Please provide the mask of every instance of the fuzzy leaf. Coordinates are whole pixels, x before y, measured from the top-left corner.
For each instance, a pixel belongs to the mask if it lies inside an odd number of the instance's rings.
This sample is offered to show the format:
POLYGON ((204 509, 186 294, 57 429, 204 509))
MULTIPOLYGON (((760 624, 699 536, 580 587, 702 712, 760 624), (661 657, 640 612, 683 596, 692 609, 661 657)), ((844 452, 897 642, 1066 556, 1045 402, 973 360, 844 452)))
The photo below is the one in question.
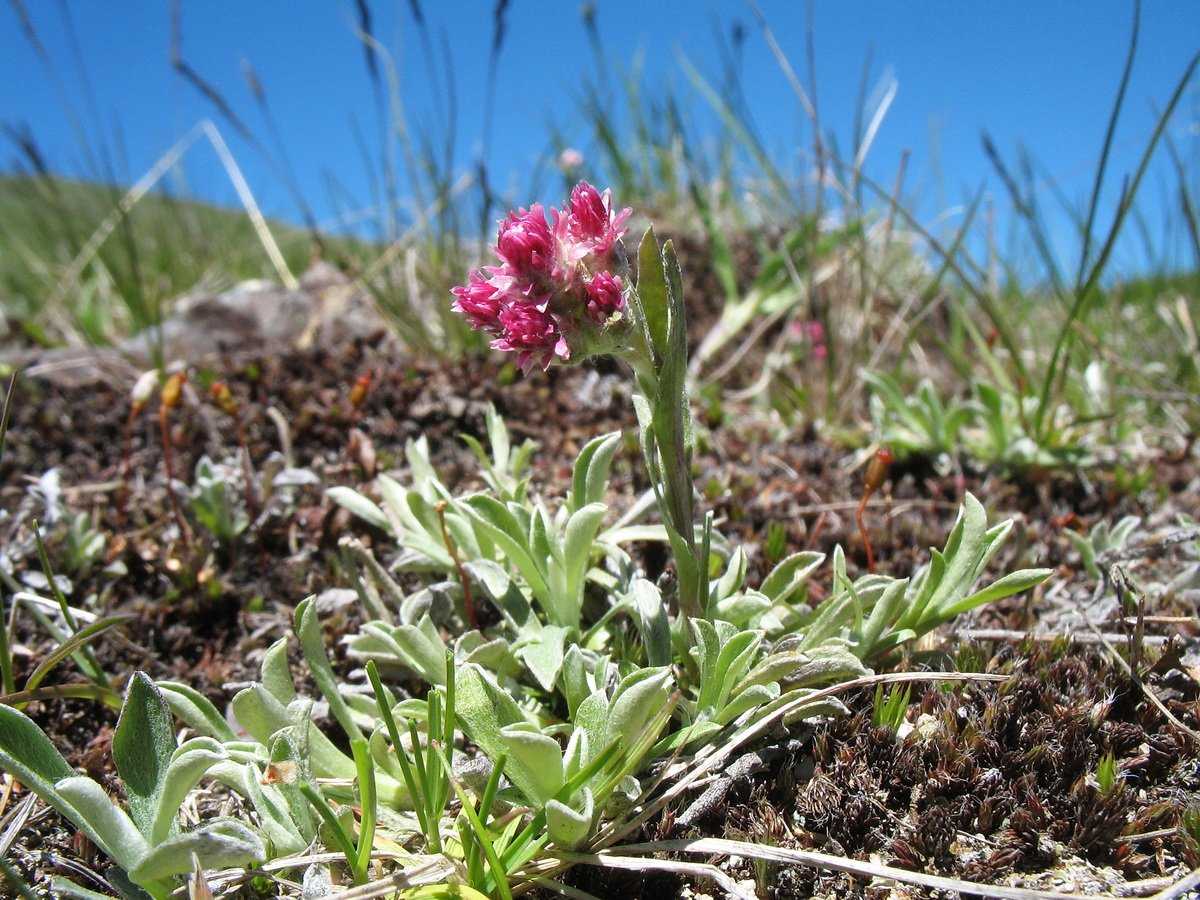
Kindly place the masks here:
POLYGON ((339 692, 337 678, 328 659, 320 626, 317 617, 315 598, 310 596, 298 605, 294 614, 294 630, 299 640, 313 679, 329 706, 332 713, 351 741, 362 738, 362 733, 354 720, 353 714, 339 692))
POLYGON ((631 746, 654 716, 666 706, 669 696, 670 670, 664 667, 657 669, 643 669, 626 678, 618 688, 610 705, 607 729, 606 740, 592 745, 602 748, 615 739, 620 741, 622 749, 631 746))
MULTIPOLYGON (((484 670, 473 664, 462 667, 456 674, 455 711, 459 723, 467 735, 493 760, 508 751, 508 746, 501 734, 501 729, 528 721, 518 705, 484 670)), ((504 768, 505 775, 527 797, 537 796, 538 774, 529 770, 521 760, 511 757, 504 768)))
POLYGON ((602 502, 604 499, 613 457, 620 444, 621 435, 619 431, 597 437, 588 442, 581 451, 573 469, 572 487, 568 509, 573 513, 589 504, 602 502))
POLYGON ((527 643, 523 644, 517 653, 545 691, 552 691, 562 665, 564 656, 564 645, 569 629, 555 625, 547 625, 533 638, 527 643))
POLYGON ((99 836, 98 846, 121 867, 132 874, 132 869, 136 867, 149 851, 147 840, 128 815, 115 804, 99 784, 89 777, 76 775, 59 781, 55 786, 56 790, 87 824, 87 828, 83 829, 89 837, 99 836))
POLYGON ((812 551, 803 551, 789 556, 780 561, 767 576, 760 587, 760 592, 775 602, 781 604, 789 602, 794 594, 804 585, 810 575, 825 559, 825 554, 812 551))
MULTIPOLYGON (((76 773, 61 756, 41 729, 23 713, 9 706, 0 704, 0 768, 8 772, 77 827, 95 844, 116 861, 122 847, 110 843, 107 835, 97 831, 89 820, 57 786, 63 782, 76 777, 76 773)), ((137 839, 141 841, 141 834, 131 827, 137 839)), ((129 845, 136 848, 136 842, 129 845)))
POLYGON ((646 649, 647 660, 651 666, 668 666, 672 660, 670 629, 665 601, 656 585, 645 579, 640 578, 634 581, 632 589, 632 597, 638 616, 639 629, 646 649))
POLYGON ((550 800, 545 806, 547 829, 554 843, 564 849, 573 849, 584 843, 590 834, 595 807, 592 791, 585 787, 578 792, 581 801, 579 810, 557 800, 550 800))
POLYGON ((364 496, 348 487, 336 486, 328 489, 325 494, 332 500, 369 524, 386 532, 392 532, 391 522, 380 507, 364 496))
POLYGON ((144 836, 151 836, 171 757, 176 747, 170 711, 165 700, 151 679, 142 672, 136 672, 130 679, 125 700, 112 740, 112 755, 117 770, 124 784, 131 816, 144 836))
POLYGON ((637 294, 654 351, 660 359, 666 355, 668 331, 668 309, 666 281, 661 252, 651 226, 644 234, 639 246, 637 294))
POLYGON ((266 852, 261 838, 249 828, 236 820, 218 819, 187 833, 175 837, 154 847, 130 872, 131 877, 140 882, 163 879, 193 871, 193 856, 203 868, 224 868, 265 862, 266 852))
POLYGON ((296 697, 293 679, 289 668, 287 654, 287 637, 276 640, 265 652, 261 666, 261 679, 264 686, 278 700, 285 705, 291 702, 296 697))
POLYGON ((157 810, 148 839, 153 846, 167 839, 174 829, 179 808, 189 793, 206 773, 215 765, 228 759, 228 754, 212 738, 198 738, 183 744, 175 754, 168 767, 157 810))
POLYGON ((156 683, 174 715, 198 733, 224 741, 233 741, 235 736, 227 721, 210 701, 192 687, 178 682, 162 681, 156 683))
POLYGON ((1025 591, 1045 581, 1052 573, 1053 569, 1027 569, 1007 574, 987 587, 946 607, 942 612, 941 620, 946 621, 960 614, 984 604, 1008 597, 1025 591))
POLYGON ((526 793, 527 799, 539 805, 544 804, 558 792, 564 781, 562 750, 556 740, 543 734, 534 726, 526 723, 501 728, 499 734, 508 751, 510 763, 515 761, 533 776, 530 786, 533 790, 532 794, 526 793))

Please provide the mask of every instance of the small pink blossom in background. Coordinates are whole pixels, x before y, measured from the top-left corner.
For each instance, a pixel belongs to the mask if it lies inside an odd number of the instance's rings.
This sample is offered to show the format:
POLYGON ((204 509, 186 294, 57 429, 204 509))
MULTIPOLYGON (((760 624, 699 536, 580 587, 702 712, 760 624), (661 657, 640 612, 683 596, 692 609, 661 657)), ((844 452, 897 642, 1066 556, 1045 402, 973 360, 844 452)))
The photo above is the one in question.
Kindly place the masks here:
POLYGON ((623 300, 621 279, 607 271, 603 271, 596 274, 588 283, 586 287, 588 313, 596 323, 602 323, 623 307, 623 300))
POLYGON ((501 265, 485 266, 470 273, 467 283, 453 288, 454 309, 463 315, 472 327, 493 336, 492 348, 517 353, 520 366, 527 371, 536 363, 546 368, 557 359, 570 359, 572 346, 588 348, 590 338, 614 321, 613 316, 624 307, 623 281, 610 270, 611 249, 625 232, 631 209, 614 212, 610 190, 602 192, 582 181, 573 190, 565 210, 549 209, 549 221, 541 204, 510 212, 499 224, 494 251, 501 265))
POLYGON ((561 152, 558 158, 558 166, 565 172, 569 172, 579 168, 583 165, 584 158, 581 152, 574 148, 567 147, 561 152))
POLYGON ((807 341, 811 346, 811 353, 813 358, 819 361, 826 360, 828 353, 828 349, 825 339, 825 330, 823 324, 817 320, 800 321, 795 319, 789 326, 790 333, 797 339, 801 341, 807 341))

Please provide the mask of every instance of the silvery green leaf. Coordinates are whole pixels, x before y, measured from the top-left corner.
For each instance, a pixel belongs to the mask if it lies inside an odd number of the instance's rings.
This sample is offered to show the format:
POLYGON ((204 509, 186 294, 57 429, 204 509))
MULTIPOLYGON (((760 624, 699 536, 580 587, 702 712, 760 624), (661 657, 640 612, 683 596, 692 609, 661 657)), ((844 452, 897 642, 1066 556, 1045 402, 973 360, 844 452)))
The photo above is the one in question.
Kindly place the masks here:
POLYGON ((142 672, 135 672, 130 679, 121 713, 113 733, 112 754, 115 765, 124 785, 131 817, 143 835, 150 836, 162 793, 171 756, 176 746, 170 711, 165 700, 151 679, 142 672))
POLYGON ((908 579, 892 581, 877 602, 876 601, 868 618, 863 626, 859 641, 859 655, 864 658, 871 656, 876 643, 885 630, 897 617, 897 611, 907 589, 908 579))
POLYGON ((379 632, 390 632, 390 636, 400 653, 400 659, 432 685, 440 685, 445 683, 446 655, 447 648, 432 620, 428 615, 423 615, 417 625, 402 625, 389 629, 384 626, 375 626, 379 632))
POLYGON ((163 879, 193 871, 193 856, 205 868, 224 868, 264 862, 267 855, 261 837, 239 821, 229 819, 218 819, 185 834, 179 835, 152 848, 130 872, 131 877, 140 882, 163 879))
POLYGON ((392 531, 391 525, 388 518, 383 511, 374 503, 361 494, 347 487, 341 486, 336 486, 328 489, 325 494, 336 503, 373 526, 388 532, 392 531))
POLYGON ((574 721, 578 707, 588 695, 591 689, 587 681, 586 668, 583 651, 573 642, 564 655, 560 672, 562 687, 562 692, 567 701, 570 718, 574 721))
POLYGON ((113 803, 101 786, 87 776, 73 776, 59 781, 54 789, 76 812, 75 824, 87 823, 82 830, 119 866, 132 874, 134 869, 149 851, 149 845, 140 830, 126 813, 113 803))
POLYGON ((546 824, 551 840, 558 846, 564 849, 573 849, 583 844, 591 832, 592 822, 595 811, 593 794, 589 788, 584 787, 577 793, 579 809, 575 809, 568 805, 557 800, 551 800, 545 804, 546 824))
POLYGON ((592 752, 598 752, 614 739, 620 740, 622 747, 630 747, 639 739, 648 724, 667 704, 670 694, 671 673, 667 667, 642 669, 623 680, 610 703, 606 739, 592 752))
POLYGON ((235 694, 231 702, 233 714, 238 724, 259 743, 265 746, 275 732, 287 727, 291 724, 286 706, 280 702, 261 684, 255 683, 235 694))
POLYGON ((174 829, 178 811, 188 794, 213 766, 228 759, 228 755, 223 749, 190 740, 176 752, 169 764, 148 839, 151 844, 155 845, 167 839, 174 829))
POLYGON ((776 683, 753 685, 741 691, 720 709, 715 718, 717 724, 723 726, 727 725, 735 720, 747 711, 766 704, 780 695, 780 686, 776 683))
POLYGON ((651 666, 662 666, 670 664, 672 655, 670 629, 665 601, 656 585, 644 578, 639 578, 634 581, 631 593, 638 617, 639 628, 647 655, 647 660, 651 666))
POLYGON ((558 622, 563 625, 578 626, 585 578, 590 562, 592 546, 608 507, 601 503, 591 503, 574 512, 567 521, 564 535, 562 552, 566 579, 563 615, 571 617, 558 622))
POLYGON ((703 685, 698 703, 701 709, 710 708, 715 711, 721 709, 727 701, 733 688, 753 665, 759 654, 762 638, 761 634, 753 631, 743 631, 729 638, 722 646, 708 685, 703 685))
POLYGON ((281 703, 285 705, 291 702, 296 696, 287 656, 287 637, 276 640, 265 652, 261 666, 261 681, 265 688, 281 703))
POLYGON ((486 594, 515 629, 519 631, 527 627, 534 628, 540 627, 540 623, 533 614, 530 602, 503 567, 494 561, 479 559, 463 563, 464 567, 473 578, 483 587, 486 594))
POLYGON ((735 694, 754 684, 767 684, 787 677, 811 658, 807 653, 797 650, 772 652, 756 664, 734 688, 735 694))
POLYGON ((659 757, 672 753, 681 746, 691 746, 707 740, 713 735, 722 731, 723 726, 709 719, 700 719, 681 728, 660 741, 651 751, 650 757, 659 757))
POLYGON ((432 499, 433 485, 439 482, 436 471, 431 464, 427 438, 423 435, 416 439, 407 441, 405 447, 405 456, 411 472, 414 484, 420 486, 425 485, 430 492, 428 496, 432 499))
MULTIPOLYGON (((839 700, 834 697, 827 697, 807 704, 803 704, 785 715, 782 720, 785 726, 792 726, 800 722, 820 718, 830 719, 845 717, 850 715, 848 708, 839 700)), ((759 716, 765 713, 765 709, 759 712, 759 716)))
POLYGON ((517 761, 532 777, 527 786, 533 791, 525 795, 532 803, 544 804, 558 792, 565 780, 561 747, 556 740, 543 734, 534 726, 528 723, 517 723, 500 729, 500 737, 507 749, 510 762, 517 761))
POLYGON ((588 442, 580 452, 573 469, 572 487, 568 505, 569 512, 574 512, 589 504, 602 502, 605 496, 613 457, 620 444, 621 434, 619 431, 597 437, 588 442))
POLYGON ((693 632, 693 645, 688 652, 695 659, 699 672, 699 683, 703 685, 712 680, 717 660, 720 650, 720 641, 714 624, 706 619, 689 619, 688 623, 693 632))
POLYGON ((710 614, 715 618, 730 622, 741 627, 748 627, 756 624, 759 617, 770 609, 771 601, 764 595, 752 589, 733 594, 717 602, 710 610, 710 614))
POLYGON ((1101 573, 1095 561, 1095 546, 1092 539, 1072 530, 1066 530, 1066 535, 1080 556, 1084 569, 1092 579, 1099 579, 1101 573))
POLYGON ((651 226, 644 234, 638 249, 638 274, 636 295, 645 326, 648 330, 655 355, 660 359, 666 356, 668 333, 668 306, 666 280, 661 251, 651 226))
POLYGON ((563 649, 569 629, 556 625, 548 625, 517 649, 517 653, 539 684, 547 691, 552 691, 563 662, 564 653, 563 649))
POLYGON ((791 602, 792 598, 804 585, 809 577, 821 564, 826 557, 822 552, 804 551, 789 556, 780 561, 767 576, 760 587, 760 591, 774 602, 784 604, 791 602))
MULTIPOLYGON (((507 744, 501 734, 501 729, 528 721, 524 713, 508 693, 495 682, 491 675, 476 665, 468 664, 459 669, 456 676, 455 711, 460 725, 469 738, 494 760, 507 751, 507 744)), ((531 797, 537 794, 538 773, 532 772, 518 759, 512 758, 505 766, 505 776, 525 795, 531 797)))
POLYGON ((523 529, 511 510, 495 499, 484 495, 477 495, 468 499, 465 508, 485 534, 498 546, 524 579, 539 602, 545 604, 551 601, 549 588, 541 567, 530 554, 528 543, 528 531, 523 529))
POLYGON ((293 735, 297 746, 306 754, 314 775, 321 778, 351 779, 357 774, 353 759, 340 751, 332 741, 317 725, 313 719, 313 702, 306 698, 297 698, 286 709, 289 725, 287 729, 281 729, 271 735, 271 740, 279 740, 279 731, 288 731, 293 735))
POLYGON ((588 738, 588 762, 595 755, 606 749, 609 743, 608 728, 610 705, 606 693, 601 689, 596 689, 580 702, 573 716, 574 729, 586 731, 588 738))
POLYGON ((780 675, 780 680, 790 688, 804 688, 846 680, 870 674, 870 670, 863 666, 862 662, 845 646, 831 642, 803 653, 797 665, 786 675, 780 675))
POLYGON ((349 739, 354 740, 362 737, 361 731, 355 723, 352 713, 339 692, 337 679, 326 653, 323 637, 317 616, 314 598, 310 596, 301 602, 294 611, 293 624, 294 631, 300 642, 303 654, 307 662, 313 679, 330 708, 332 714, 342 727, 349 739))
POLYGON ((112 855, 104 837, 96 833, 70 802, 56 788, 57 783, 75 776, 75 772, 62 757, 41 729, 23 713, 8 705, 0 704, 0 769, 6 771, 79 828, 101 849, 112 855))
POLYGON ((564 780, 568 780, 584 768, 590 755, 589 738, 588 732, 583 729, 576 729, 572 731, 563 755, 563 770, 564 780))
POLYGON ((744 549, 739 546, 729 560, 724 572, 718 581, 710 587, 709 604, 716 603, 729 597, 744 585, 747 563, 747 559, 744 549))
POLYGON ((848 584, 846 588, 824 601, 818 609, 817 614, 804 631, 800 649, 811 650, 818 647, 850 625, 853 618, 854 597, 851 592, 852 588, 848 584))
POLYGON ((476 663, 491 671, 503 676, 514 676, 520 671, 520 665, 513 654, 509 642, 501 638, 487 639, 479 631, 470 631, 459 638, 455 648, 456 659, 463 663, 476 663))
POLYGON ((175 716, 197 732, 223 741, 233 740, 235 736, 227 721, 210 701, 192 687, 178 682, 161 681, 157 683, 162 695, 175 716))
MULTIPOLYGON (((415 490, 405 490, 399 483, 385 475, 380 475, 376 480, 384 505, 383 510, 389 521, 391 530, 401 545, 417 555, 413 568, 432 569, 448 571, 453 569, 453 561, 446 548, 440 532, 440 524, 430 503, 437 501, 415 490)), ((426 485, 433 493, 435 488, 426 485)))
POLYGON ((263 785, 261 772, 254 765, 227 762, 215 766, 211 771, 212 776, 250 802, 258 816, 258 824, 270 844, 275 855, 288 855, 300 852, 306 848, 313 834, 303 835, 293 820, 289 807, 274 784, 263 785))
POLYGON ((945 621, 981 605, 1023 592, 1043 582, 1052 574, 1053 569, 1024 569, 1007 574, 987 587, 963 599, 951 604, 942 611, 941 620, 945 621))

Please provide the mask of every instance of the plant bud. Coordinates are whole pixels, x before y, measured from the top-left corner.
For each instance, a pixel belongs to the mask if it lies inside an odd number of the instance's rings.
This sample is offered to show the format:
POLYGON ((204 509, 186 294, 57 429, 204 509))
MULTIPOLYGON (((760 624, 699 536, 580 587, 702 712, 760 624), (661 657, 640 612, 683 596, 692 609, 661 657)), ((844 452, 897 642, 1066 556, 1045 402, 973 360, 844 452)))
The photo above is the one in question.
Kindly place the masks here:
POLYGON ((179 404, 182 397, 182 390, 187 378, 185 372, 178 372, 171 375, 164 383, 161 394, 161 402, 163 407, 167 409, 175 409, 179 404))
POLYGON ((894 459, 892 452, 886 447, 880 447, 873 456, 868 466, 865 479, 865 491, 872 492, 878 489, 886 478, 889 468, 894 459))
POLYGON ((238 412, 238 404, 227 384, 221 380, 213 383, 210 389, 210 394, 215 403, 228 415, 232 417, 236 416, 238 412))
POLYGON ((148 370, 140 375, 133 386, 130 397, 132 410, 135 415, 143 410, 149 401, 158 382, 158 370, 148 370))
POLYGON ((352 408, 356 410, 362 406, 368 395, 372 382, 372 374, 368 373, 358 376, 350 392, 349 401, 352 408))

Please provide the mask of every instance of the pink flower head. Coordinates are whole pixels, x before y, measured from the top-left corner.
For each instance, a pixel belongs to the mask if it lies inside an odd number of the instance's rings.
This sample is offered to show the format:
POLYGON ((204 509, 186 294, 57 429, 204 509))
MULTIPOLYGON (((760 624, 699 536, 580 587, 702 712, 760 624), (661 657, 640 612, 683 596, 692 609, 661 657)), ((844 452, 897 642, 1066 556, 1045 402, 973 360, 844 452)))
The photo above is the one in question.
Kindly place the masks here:
POLYGON ((498 256, 510 265, 517 274, 528 277, 549 274, 554 262, 554 241, 541 205, 536 203, 527 210, 522 209, 517 212, 510 212, 507 218, 500 223, 497 239, 496 251, 498 256))
POLYGON ((485 270, 477 270, 470 273, 468 284, 452 288, 451 293, 457 298, 454 302, 453 308, 464 315, 473 328, 492 333, 499 333, 502 328, 500 314, 503 308, 503 293, 487 279, 485 270))
POLYGON ((548 368, 554 357, 569 358, 569 349, 554 317, 538 304, 517 301, 507 304, 498 316, 503 330, 500 335, 491 345, 493 349, 518 352, 518 364, 527 372, 535 361, 540 362, 543 368, 548 368))
POLYGON ((615 214, 612 209, 611 190, 606 190, 602 194, 586 181, 580 181, 572 191, 566 216, 566 230, 572 239, 600 256, 606 255, 614 244, 625 232, 625 224, 633 212, 628 207, 615 214))
POLYGON ((520 366, 527 371, 537 363, 546 368, 557 359, 582 358, 620 346, 619 313, 624 307, 623 280, 611 271, 610 253, 615 242, 621 238, 632 210, 613 211, 611 191, 600 192, 584 181, 574 188, 565 209, 549 209, 551 225, 540 203, 510 213, 500 222, 494 251, 501 264, 471 271, 466 284, 453 288, 454 308, 476 329, 492 336, 491 348, 517 353, 520 366))
POLYGON ((588 314, 596 323, 603 323, 623 307, 622 283, 620 278, 607 271, 600 271, 586 284, 587 306, 588 314))

